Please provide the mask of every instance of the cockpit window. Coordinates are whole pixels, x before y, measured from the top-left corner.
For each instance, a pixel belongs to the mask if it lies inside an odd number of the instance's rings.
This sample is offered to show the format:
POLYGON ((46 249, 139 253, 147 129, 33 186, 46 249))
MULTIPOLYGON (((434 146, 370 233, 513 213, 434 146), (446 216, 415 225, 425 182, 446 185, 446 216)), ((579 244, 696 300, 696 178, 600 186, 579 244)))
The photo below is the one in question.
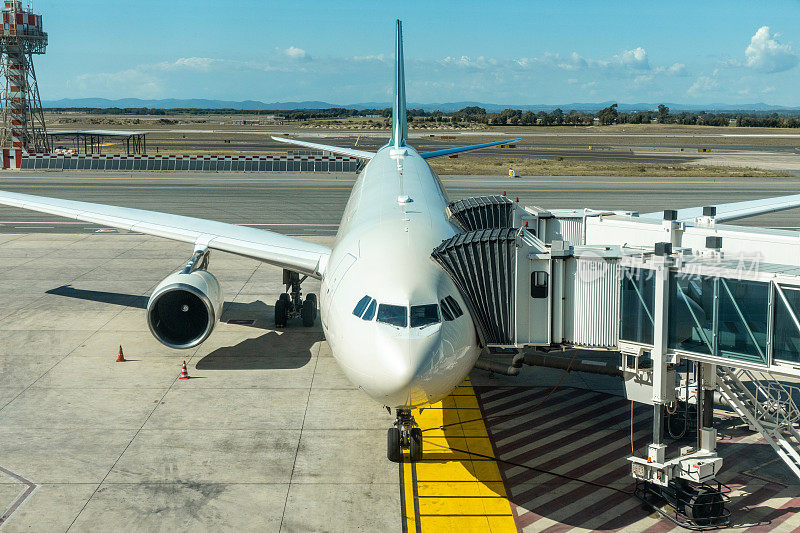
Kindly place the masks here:
POLYGON ((422 327, 440 322, 439 313, 439 307, 436 303, 427 305, 411 306, 410 311, 410 323, 411 327, 422 327))
POLYGON ((364 296, 356 305, 352 313, 359 318, 363 314, 365 309, 372 299, 370 296, 364 296))
POLYGON ((455 299, 451 296, 447 296, 444 300, 449 306, 452 311, 454 318, 460 317, 463 313, 462 309, 455 299))
POLYGON ((377 301, 373 299, 370 303, 362 317, 363 320, 371 321, 374 318, 377 304, 377 301))
POLYGON ((445 300, 444 299, 440 301, 441 312, 443 317, 445 321, 450 321, 454 320, 454 317, 445 300))
POLYGON ((400 327, 407 327, 407 317, 408 307, 385 304, 378 305, 377 321, 400 327))

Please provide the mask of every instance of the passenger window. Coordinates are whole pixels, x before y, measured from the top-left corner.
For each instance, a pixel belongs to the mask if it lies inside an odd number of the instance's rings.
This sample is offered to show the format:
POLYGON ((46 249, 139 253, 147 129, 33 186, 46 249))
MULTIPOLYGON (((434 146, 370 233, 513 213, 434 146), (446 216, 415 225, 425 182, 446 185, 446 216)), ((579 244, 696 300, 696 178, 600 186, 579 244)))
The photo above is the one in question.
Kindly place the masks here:
POLYGON ((548 298, 548 279, 549 277, 547 272, 539 271, 531 272, 531 298, 548 298))
POLYGON ((445 299, 453 313, 454 318, 460 317, 463 313, 462 309, 455 299, 451 296, 447 296, 445 299))
POLYGON ((451 321, 455 318, 447 305, 446 300, 445 301, 444 299, 440 301, 441 312, 444 319, 444 320, 449 321, 451 321))
POLYGON ((374 318, 377 304, 377 301, 373 299, 370 303, 361 319, 365 320, 370 321, 374 318))
POLYGON ((438 306, 436 303, 427 305, 411 306, 410 311, 410 323, 411 327, 422 327, 440 322, 438 306))
POLYGON ((377 321, 400 327, 407 327, 407 319, 408 307, 385 304, 378 305, 377 321))
POLYGON ((372 299, 370 296, 364 296, 356 305, 352 313, 359 318, 363 314, 365 309, 372 299))

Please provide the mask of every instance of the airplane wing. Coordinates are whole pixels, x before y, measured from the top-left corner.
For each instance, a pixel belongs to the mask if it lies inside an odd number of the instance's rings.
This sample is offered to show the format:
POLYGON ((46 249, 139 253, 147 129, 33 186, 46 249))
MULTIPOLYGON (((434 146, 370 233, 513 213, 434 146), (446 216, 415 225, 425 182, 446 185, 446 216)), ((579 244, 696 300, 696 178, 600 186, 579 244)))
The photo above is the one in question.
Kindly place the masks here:
MULTIPOLYGON (((729 221, 793 208, 800 207, 800 194, 784 196, 715 205, 716 213, 715 220, 719 222, 729 221)), ((703 215, 703 207, 693 207, 677 210, 677 221, 688 221, 703 215)), ((662 218, 663 211, 639 215, 643 218, 662 218)))
POLYGON ((517 137, 516 139, 512 139, 480 144, 458 147, 439 150, 421 153, 420 155, 423 159, 427 159, 437 157, 473 150, 519 141, 522 139, 517 137))
POLYGON ((0 191, 0 204, 51 214, 139 233, 162 237, 260 260, 266 263, 300 272, 316 278, 322 278, 331 250, 327 247, 269 231, 226 223, 144 210, 0 191))
POLYGON ((368 160, 373 158, 375 154, 371 152, 353 149, 332 146, 321 144, 302 141, 293 139, 271 136, 272 140, 318 150, 326 151, 342 155, 368 160))

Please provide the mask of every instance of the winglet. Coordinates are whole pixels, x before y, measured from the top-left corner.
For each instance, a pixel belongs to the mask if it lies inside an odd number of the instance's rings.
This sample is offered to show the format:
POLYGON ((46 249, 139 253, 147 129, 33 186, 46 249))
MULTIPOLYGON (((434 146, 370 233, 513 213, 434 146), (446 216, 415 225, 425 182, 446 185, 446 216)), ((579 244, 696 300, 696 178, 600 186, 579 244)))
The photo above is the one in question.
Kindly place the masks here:
POLYGON ((398 19, 396 22, 396 38, 395 65, 393 111, 392 138, 390 142, 395 148, 399 148, 405 145, 407 137, 407 116, 405 86, 402 34, 402 22, 398 19))

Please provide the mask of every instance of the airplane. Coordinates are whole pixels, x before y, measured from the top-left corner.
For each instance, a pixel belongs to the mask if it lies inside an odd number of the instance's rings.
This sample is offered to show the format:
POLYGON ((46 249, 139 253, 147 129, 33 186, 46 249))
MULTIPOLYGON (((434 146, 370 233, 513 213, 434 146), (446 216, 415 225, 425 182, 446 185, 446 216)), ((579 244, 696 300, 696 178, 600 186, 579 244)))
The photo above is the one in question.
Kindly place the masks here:
MULTIPOLYGON (((442 185, 426 160, 521 140, 511 139, 419 153, 408 142, 402 26, 398 19, 396 29, 392 133, 388 144, 373 152, 276 137, 277 141, 349 156, 368 161, 355 181, 332 248, 265 230, 165 213, 0 191, 0 204, 57 215, 129 231, 162 237, 193 245, 193 254, 183 269, 166 277, 152 292, 145 313, 152 335, 169 348, 183 349, 195 347, 207 339, 221 315, 223 296, 217 279, 208 271, 211 250, 236 254, 282 268, 286 289, 275 304, 275 327, 285 327, 290 318, 300 318, 305 326, 313 326, 319 310, 323 332, 338 363, 349 380, 378 403, 395 412, 395 422, 387 431, 387 458, 399 463, 408 449, 410 461, 421 460, 424 441, 412 413, 449 395, 469 375, 482 351, 469 306, 453 280, 431 258, 431 252, 443 241, 463 232, 447 215, 448 200, 442 185), (311 293, 302 298, 301 285, 309 276, 321 280, 320 299, 311 293)), ((718 221, 800 206, 800 194, 772 199, 718 205, 718 221)), ((680 218, 694 216, 693 209, 679 211, 680 218)))

